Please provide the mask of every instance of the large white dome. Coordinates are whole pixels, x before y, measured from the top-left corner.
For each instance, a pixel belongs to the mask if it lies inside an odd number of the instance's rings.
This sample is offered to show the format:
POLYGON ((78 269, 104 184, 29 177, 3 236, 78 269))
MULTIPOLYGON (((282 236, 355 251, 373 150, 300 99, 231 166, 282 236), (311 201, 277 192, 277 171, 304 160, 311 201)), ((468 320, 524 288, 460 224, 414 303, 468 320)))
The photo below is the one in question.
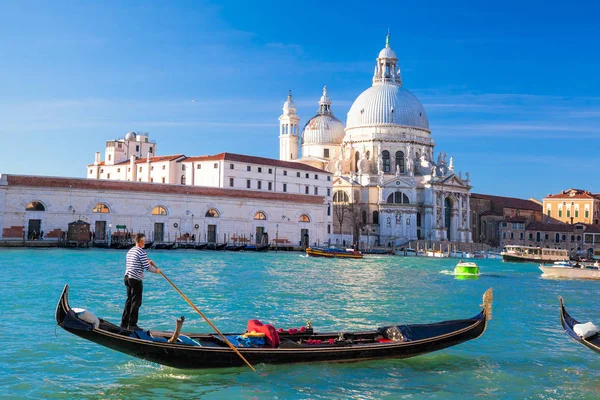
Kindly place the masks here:
POLYGON ((331 114, 327 114, 323 115, 317 115, 309 120, 303 129, 302 136, 302 145, 321 144, 326 144, 339 145, 343 140, 345 133, 343 123, 331 114))
POLYGON ((359 127, 370 127, 379 125, 383 125, 387 126, 392 125, 421 128, 429 131, 429 127, 428 118, 424 108, 420 102, 411 92, 396 84, 385 82, 384 83, 376 84, 360 94, 351 107, 347 115, 347 129, 359 127))

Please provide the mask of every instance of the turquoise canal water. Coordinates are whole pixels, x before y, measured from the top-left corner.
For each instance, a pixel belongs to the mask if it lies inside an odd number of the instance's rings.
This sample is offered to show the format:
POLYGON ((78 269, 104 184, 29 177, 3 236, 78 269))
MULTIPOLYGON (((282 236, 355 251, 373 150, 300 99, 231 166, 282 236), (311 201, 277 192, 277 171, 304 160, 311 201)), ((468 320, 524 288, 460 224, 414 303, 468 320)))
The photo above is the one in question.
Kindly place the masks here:
MULTIPOLYGON (((297 253, 233 253, 186 250, 148 253, 180 288, 223 331, 244 331, 248 319, 257 318, 283 328, 300 327, 309 319, 317 330, 356 330, 397 323, 417 323, 469 317, 479 313, 482 295, 489 286, 494 288, 493 319, 483 337, 452 348, 411 359, 281 366, 257 365, 257 374, 247 368, 191 371, 178 370, 135 359, 84 340, 55 327, 54 310, 64 284, 70 284, 70 305, 83 307, 118 324, 126 293, 122 282, 125 252, 106 250, 0 250, 1 273, 0 364, 0 398, 4 398, 177 399, 203 398, 288 399, 372 399, 393 398, 462 399, 475 397, 509 399, 575 399, 600 397, 599 356, 569 339, 560 326, 557 296, 562 294, 571 313, 579 320, 600 322, 597 297, 600 282, 541 279, 536 265, 504 263, 497 260, 478 260, 482 274, 480 279, 461 281, 442 271, 451 271, 458 260, 374 256, 359 260, 329 260, 304 257, 297 253)), ((185 331, 207 331, 211 330, 159 275, 149 274, 145 282, 145 294, 139 324, 147 328, 172 330, 176 316, 186 315, 185 331)))

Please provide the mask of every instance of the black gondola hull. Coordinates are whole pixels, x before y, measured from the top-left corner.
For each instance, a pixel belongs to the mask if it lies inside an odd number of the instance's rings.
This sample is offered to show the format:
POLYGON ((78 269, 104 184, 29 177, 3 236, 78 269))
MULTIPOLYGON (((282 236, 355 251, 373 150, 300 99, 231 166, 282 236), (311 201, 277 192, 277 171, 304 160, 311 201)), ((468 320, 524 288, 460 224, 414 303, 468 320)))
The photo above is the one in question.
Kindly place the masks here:
POLYGON ((587 347, 595 352, 600 354, 600 335, 596 334, 586 339, 579 337, 574 331, 574 326, 580 322, 573 318, 567 311, 564 305, 563 299, 559 295, 560 307, 561 325, 568 335, 573 339, 583 345, 587 347))
MULTIPOLYGON (((379 331, 344 332, 344 337, 356 339, 355 343, 345 342, 334 345, 299 345, 289 339, 338 337, 338 332, 298 335, 281 335, 282 342, 286 342, 293 347, 265 348, 238 348, 239 352, 252 364, 266 363, 271 364, 319 362, 337 362, 392 358, 406 358, 441 350, 477 338, 483 334, 487 325, 489 309, 484 308, 479 314, 472 318, 462 320, 446 321, 433 324, 405 325, 398 326, 403 331, 423 338, 408 341, 361 344, 356 344, 361 338, 372 337, 379 331), (427 332, 435 332, 436 336, 424 337, 427 332)), ((192 346, 181 344, 161 343, 129 337, 124 332, 114 325, 102 320, 99 328, 95 329, 89 324, 79 320, 68 304, 67 294, 68 288, 66 285, 57 307, 56 316, 57 323, 65 330, 78 336, 114 350, 145 360, 180 369, 196 369, 245 366, 244 362, 227 346, 192 346)), ((215 334, 201 334, 187 333, 186 335, 199 341, 214 339, 215 334)), ((170 333, 163 332, 167 337, 170 333)), ((158 335, 162 332, 152 332, 158 335)))

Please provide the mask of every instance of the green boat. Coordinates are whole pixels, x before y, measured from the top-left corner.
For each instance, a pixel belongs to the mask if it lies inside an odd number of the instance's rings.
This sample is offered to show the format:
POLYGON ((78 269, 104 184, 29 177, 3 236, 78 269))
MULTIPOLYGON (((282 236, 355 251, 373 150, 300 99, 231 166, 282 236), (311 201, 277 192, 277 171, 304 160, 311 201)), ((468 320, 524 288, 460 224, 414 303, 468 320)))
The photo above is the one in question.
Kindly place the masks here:
POLYGON ((460 261, 456 266, 454 270, 454 275, 457 277, 478 277, 480 273, 479 268, 476 263, 472 262, 464 262, 460 261))

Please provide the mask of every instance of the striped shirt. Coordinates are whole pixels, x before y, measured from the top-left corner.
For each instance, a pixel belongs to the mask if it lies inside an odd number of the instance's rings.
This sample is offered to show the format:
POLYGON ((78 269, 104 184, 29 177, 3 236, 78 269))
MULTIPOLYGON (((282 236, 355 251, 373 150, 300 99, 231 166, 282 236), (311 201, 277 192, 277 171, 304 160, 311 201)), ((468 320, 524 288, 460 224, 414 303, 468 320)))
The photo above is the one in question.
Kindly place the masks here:
POLYGON ((156 268, 149 264, 148 258, 145 250, 141 248, 136 245, 128 251, 126 258, 126 270, 125 275, 131 278, 139 280, 143 280, 144 274, 144 270, 148 270, 151 272, 156 272, 156 268))

